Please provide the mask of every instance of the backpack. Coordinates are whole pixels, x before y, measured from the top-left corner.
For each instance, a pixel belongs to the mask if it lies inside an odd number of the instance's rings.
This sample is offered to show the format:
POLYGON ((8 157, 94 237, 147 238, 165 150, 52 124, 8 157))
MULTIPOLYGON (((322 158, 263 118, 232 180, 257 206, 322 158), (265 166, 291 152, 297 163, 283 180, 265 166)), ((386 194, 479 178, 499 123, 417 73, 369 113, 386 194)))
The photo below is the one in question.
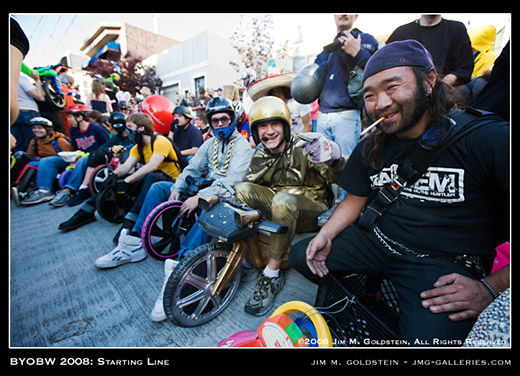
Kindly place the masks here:
MULTIPOLYGON (((167 137, 161 136, 167 139, 171 144, 177 157, 177 160, 167 157, 163 160, 166 162, 171 162, 175 163, 179 170, 182 172, 187 165, 187 164, 182 157, 181 152, 177 145, 171 139, 167 137)), ((137 144, 137 149, 141 160, 144 164, 145 162, 143 150, 143 145, 137 144)), ((153 153, 154 144, 156 140, 158 135, 154 134, 151 138, 150 144, 151 146, 151 153, 153 153)))
POLYGON ((142 183, 142 180, 135 183, 124 196, 117 193, 118 179, 117 174, 113 173, 104 181, 101 190, 98 194, 96 200, 96 209, 101 217, 111 223, 119 223, 123 222, 125 216, 131 208, 137 197, 140 191, 142 183))

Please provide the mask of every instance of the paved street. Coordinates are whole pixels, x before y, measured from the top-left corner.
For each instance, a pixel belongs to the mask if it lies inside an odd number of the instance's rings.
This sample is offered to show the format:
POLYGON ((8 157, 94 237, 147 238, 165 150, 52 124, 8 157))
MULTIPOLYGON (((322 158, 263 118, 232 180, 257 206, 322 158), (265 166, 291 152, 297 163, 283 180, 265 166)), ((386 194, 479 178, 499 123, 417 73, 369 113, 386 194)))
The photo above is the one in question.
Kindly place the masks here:
MULTIPOLYGON (((205 325, 194 328, 178 328, 170 322, 155 323, 150 318, 150 313, 161 288, 164 275, 162 262, 149 258, 140 263, 128 264, 112 270, 98 270, 94 265, 94 260, 113 249, 112 239, 119 226, 97 217, 97 221, 74 231, 65 233, 58 230, 58 224, 70 218, 79 207, 54 208, 46 203, 30 207, 16 207, 13 202, 10 208, 10 250, 9 254, 10 308, 10 347, 214 347, 222 339, 242 330, 257 328, 266 317, 255 317, 244 313, 243 307, 254 285, 254 281, 242 283, 233 302, 221 315, 205 325)), ((287 270, 285 287, 277 298, 275 308, 288 300, 300 300, 313 304, 317 288, 293 270, 287 270)))

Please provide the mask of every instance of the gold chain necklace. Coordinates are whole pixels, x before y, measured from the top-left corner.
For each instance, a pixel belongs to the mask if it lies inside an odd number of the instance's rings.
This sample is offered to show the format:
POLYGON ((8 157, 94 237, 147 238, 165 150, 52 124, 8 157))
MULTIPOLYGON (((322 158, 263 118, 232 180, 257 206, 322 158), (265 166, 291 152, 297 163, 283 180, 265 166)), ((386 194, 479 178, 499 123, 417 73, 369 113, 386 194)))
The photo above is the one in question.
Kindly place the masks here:
POLYGON ((226 173, 229 166, 231 155, 231 151, 234 144, 238 138, 238 136, 234 136, 236 137, 234 138, 230 141, 228 149, 224 166, 225 167, 221 170, 217 168, 218 145, 218 139, 215 138, 214 146, 213 159, 213 170, 218 173, 222 174, 226 173))

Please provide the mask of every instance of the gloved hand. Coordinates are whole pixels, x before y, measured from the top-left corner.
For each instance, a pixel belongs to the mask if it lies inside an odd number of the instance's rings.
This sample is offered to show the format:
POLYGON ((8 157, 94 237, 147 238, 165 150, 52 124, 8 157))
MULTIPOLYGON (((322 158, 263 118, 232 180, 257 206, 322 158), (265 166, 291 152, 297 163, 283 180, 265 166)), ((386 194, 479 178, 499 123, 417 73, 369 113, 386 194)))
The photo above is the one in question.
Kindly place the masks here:
POLYGON ((118 156, 121 152, 126 150, 126 148, 124 146, 120 145, 114 145, 113 147, 112 145, 111 152, 116 156, 118 156))
POLYGON ((116 188, 115 190, 117 195, 120 196, 125 196, 129 190, 132 185, 132 184, 125 182, 124 179, 118 179, 116 184, 116 188))
POLYGON ((334 165, 342 157, 341 150, 338 144, 325 138, 322 134, 314 132, 310 132, 299 135, 300 139, 296 145, 299 146, 307 141, 307 145, 305 147, 305 151, 308 155, 309 160, 314 163, 325 163, 329 165, 334 165))

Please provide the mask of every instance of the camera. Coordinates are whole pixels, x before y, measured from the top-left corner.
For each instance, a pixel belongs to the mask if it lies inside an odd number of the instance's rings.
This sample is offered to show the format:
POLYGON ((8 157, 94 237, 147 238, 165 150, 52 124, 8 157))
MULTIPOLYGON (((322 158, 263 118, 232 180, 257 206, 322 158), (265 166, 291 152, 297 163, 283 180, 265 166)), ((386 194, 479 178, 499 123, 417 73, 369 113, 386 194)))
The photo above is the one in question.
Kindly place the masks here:
MULTIPOLYGON (((342 45, 341 41, 339 39, 340 36, 346 36, 345 32, 341 32, 337 34, 332 45, 338 49, 340 49, 342 45)), ((359 30, 355 29, 351 29, 353 30, 350 30, 350 34, 355 38, 357 38, 360 33, 359 30)))

